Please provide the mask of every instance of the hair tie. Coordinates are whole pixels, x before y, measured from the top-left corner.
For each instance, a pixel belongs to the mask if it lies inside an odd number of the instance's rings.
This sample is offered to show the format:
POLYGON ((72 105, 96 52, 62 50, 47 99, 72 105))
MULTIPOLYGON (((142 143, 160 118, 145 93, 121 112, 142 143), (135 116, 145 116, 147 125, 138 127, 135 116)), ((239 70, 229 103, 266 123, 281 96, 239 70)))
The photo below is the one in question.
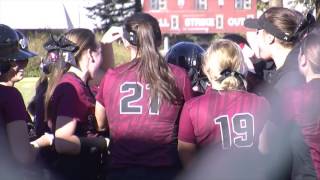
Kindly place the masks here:
POLYGON ((50 34, 48 41, 42 46, 47 50, 47 54, 46 58, 41 60, 40 68, 43 73, 48 74, 50 73, 50 68, 51 64, 53 64, 61 60, 63 60, 63 67, 65 67, 66 63, 76 66, 76 63, 73 54, 74 53, 78 51, 79 47, 69 40, 63 35, 59 37, 53 36, 55 35, 50 34))
POLYGON ((304 34, 310 32, 310 27, 312 27, 316 22, 315 17, 311 14, 313 13, 309 11, 306 16, 306 18, 303 18, 303 19, 297 27, 297 28, 293 35, 298 38, 302 37, 304 34))
POLYGON ((217 79, 219 80, 218 81, 222 82, 223 80, 231 76, 233 76, 237 78, 237 79, 244 80, 245 78, 242 74, 236 71, 232 71, 228 68, 226 69, 225 69, 220 73, 221 77, 217 79))
POLYGON ((222 82, 222 81, 231 75, 232 71, 228 68, 226 69, 224 69, 224 70, 220 72, 221 77, 217 79, 219 80, 218 81, 222 82))

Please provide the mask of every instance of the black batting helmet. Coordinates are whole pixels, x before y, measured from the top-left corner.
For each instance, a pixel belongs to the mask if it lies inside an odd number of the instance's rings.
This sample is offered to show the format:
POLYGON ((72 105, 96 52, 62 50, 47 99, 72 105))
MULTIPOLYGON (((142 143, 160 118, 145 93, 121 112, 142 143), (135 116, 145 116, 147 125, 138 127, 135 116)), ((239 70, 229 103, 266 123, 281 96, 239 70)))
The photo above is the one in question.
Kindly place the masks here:
POLYGON ((30 54, 30 53, 25 51, 19 47, 19 37, 16 31, 9 27, 9 26, 2 24, 0 24, 0 61, 2 62, 11 61, 15 61, 24 60, 34 56, 34 54, 30 54))
POLYGON ((194 43, 190 42, 179 42, 171 47, 167 53, 165 58, 167 62, 181 67, 187 70, 188 74, 189 77, 192 83, 193 90, 199 92, 204 92, 206 85, 206 78, 201 69, 202 68, 201 63, 203 55, 205 51, 202 47, 194 43))
POLYGON ((29 54, 29 57, 32 57, 37 56, 37 53, 30 51, 28 47, 29 42, 26 36, 21 32, 17 30, 15 31, 17 32, 19 39, 19 43, 18 41, 20 49, 24 51, 25 53, 29 54))

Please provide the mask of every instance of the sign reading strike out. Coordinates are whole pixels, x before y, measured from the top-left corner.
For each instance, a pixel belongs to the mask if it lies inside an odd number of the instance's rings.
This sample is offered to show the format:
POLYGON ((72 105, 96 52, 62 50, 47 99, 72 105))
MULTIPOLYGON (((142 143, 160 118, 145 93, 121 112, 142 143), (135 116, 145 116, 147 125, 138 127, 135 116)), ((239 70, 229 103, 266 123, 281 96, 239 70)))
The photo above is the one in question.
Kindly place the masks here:
POLYGON ((195 8, 193 1, 184 1, 183 0, 184 4, 176 4, 177 1, 166 1, 167 3, 166 8, 163 9, 153 10, 150 5, 150 1, 145 1, 143 8, 145 12, 149 13, 158 19, 159 24, 163 33, 172 34, 190 34, 227 33, 244 33, 248 30, 243 25, 246 18, 254 18, 256 13, 256 0, 245 1, 252 3, 243 8, 238 8, 235 3, 236 1, 227 1, 225 0, 223 5, 218 5, 218 1, 206 1, 207 3, 206 9, 199 10, 195 8))
POLYGON ((157 18, 160 26, 165 34, 169 32, 174 33, 182 33, 180 32, 187 33, 208 33, 224 31, 225 32, 245 32, 245 28, 243 26, 244 22, 246 18, 255 18, 254 14, 250 14, 243 17, 226 17, 223 15, 216 15, 216 17, 187 17, 176 15, 163 16, 157 18))

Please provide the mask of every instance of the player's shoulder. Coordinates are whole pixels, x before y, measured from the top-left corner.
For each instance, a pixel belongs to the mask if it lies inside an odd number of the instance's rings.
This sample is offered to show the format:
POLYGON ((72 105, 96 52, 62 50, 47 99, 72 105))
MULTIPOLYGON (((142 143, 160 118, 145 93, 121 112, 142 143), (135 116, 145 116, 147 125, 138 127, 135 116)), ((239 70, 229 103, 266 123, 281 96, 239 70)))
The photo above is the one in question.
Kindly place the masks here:
POLYGON ((21 102, 23 102, 23 98, 22 95, 18 89, 14 87, 8 86, 6 86, 0 85, 0 94, 2 95, 0 99, 0 104, 6 104, 10 102, 16 103, 21 102))
POLYGON ((83 86, 84 84, 84 82, 76 75, 72 73, 65 73, 62 77, 59 83, 59 85, 63 85, 63 87, 67 87, 71 86, 69 87, 79 88, 83 86))
POLYGON ((267 101, 267 100, 264 96, 256 94, 256 93, 245 91, 239 91, 239 93, 243 96, 248 96, 246 97, 251 98, 258 99, 263 101, 267 101))
POLYGON ((258 95, 254 93, 250 92, 246 92, 246 96, 247 96, 251 99, 255 99, 259 102, 265 106, 270 106, 270 103, 269 102, 264 96, 258 95))
POLYGON ((129 62, 128 62, 117 66, 112 68, 109 68, 106 73, 105 76, 109 76, 108 77, 112 76, 116 77, 118 76, 125 75, 129 72, 135 69, 135 64, 136 60, 134 60, 129 62))
POLYGON ((21 95, 20 91, 16 88, 15 87, 7 86, 0 85, 0 93, 4 95, 2 98, 11 98, 13 96, 21 96, 21 95))
POLYGON ((174 75, 179 76, 187 76, 187 74, 186 70, 176 65, 168 63, 168 66, 174 75))
POLYGON ((210 100, 210 96, 209 98, 210 94, 209 96, 208 93, 205 93, 205 94, 198 96, 193 97, 187 101, 185 102, 185 106, 189 108, 190 109, 199 107, 197 106, 200 105, 201 103, 202 102, 210 100))

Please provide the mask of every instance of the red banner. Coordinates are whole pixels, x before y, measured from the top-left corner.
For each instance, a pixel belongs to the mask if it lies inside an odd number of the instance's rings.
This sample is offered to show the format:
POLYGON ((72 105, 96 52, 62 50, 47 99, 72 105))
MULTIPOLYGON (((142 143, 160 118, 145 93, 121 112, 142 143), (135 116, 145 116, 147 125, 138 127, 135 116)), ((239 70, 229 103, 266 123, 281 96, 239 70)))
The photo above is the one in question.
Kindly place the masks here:
MULTIPOLYGON (((186 34, 197 34, 220 33, 232 32, 235 33, 243 33, 247 31, 247 30, 243 25, 245 18, 254 18, 256 15, 256 4, 254 0, 251 1, 251 9, 239 9, 235 8, 235 1, 224 1, 224 6, 218 6, 217 1, 208 0, 207 9, 203 10, 195 10, 193 6, 185 3, 183 7, 176 5, 177 1, 167 1, 167 6, 165 10, 151 10, 149 4, 150 1, 144 1, 144 11, 151 14, 158 19, 162 32, 168 34, 179 34, 181 33, 186 34)), ((187 3, 192 1, 184 2, 187 3)))

